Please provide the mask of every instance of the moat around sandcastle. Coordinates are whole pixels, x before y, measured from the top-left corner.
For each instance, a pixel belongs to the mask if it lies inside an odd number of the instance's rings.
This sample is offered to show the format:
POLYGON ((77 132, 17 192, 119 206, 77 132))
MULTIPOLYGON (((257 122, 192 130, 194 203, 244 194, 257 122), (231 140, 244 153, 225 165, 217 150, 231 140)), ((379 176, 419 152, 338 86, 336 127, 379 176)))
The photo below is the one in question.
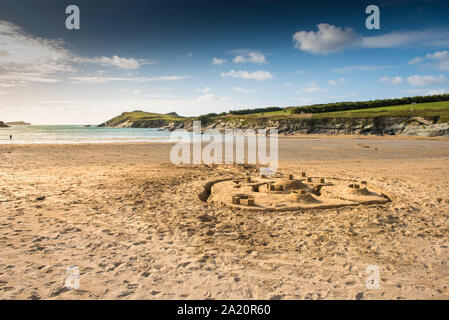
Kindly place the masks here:
POLYGON ((236 209, 270 211, 287 211, 317 209, 325 209, 351 206, 375 204, 384 204, 391 201, 379 188, 364 181, 359 182, 340 179, 308 176, 306 172, 301 172, 297 174, 279 174, 268 176, 264 175, 256 176, 246 176, 239 179, 228 180, 211 183, 207 186, 209 197, 204 200, 213 205, 224 206, 236 209))

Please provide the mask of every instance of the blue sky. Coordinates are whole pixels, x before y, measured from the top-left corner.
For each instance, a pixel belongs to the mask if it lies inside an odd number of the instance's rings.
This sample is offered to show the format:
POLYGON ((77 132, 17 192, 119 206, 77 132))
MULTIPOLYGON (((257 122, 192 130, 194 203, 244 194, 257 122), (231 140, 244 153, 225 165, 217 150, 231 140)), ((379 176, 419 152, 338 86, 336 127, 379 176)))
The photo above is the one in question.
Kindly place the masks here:
POLYGON ((331 1, 170 1, 62 1, 2 0, 0 4, 0 121, 23 120, 38 124, 75 124, 100 123, 122 112, 136 109, 163 113, 175 111, 186 116, 244 108, 271 106, 296 106, 337 101, 349 101, 444 93, 449 92, 449 5, 447 1, 427 0, 331 1), (65 29, 65 8, 71 4, 78 5, 81 13, 81 30, 65 29), (367 30, 365 8, 372 3, 380 7, 380 30, 367 30))

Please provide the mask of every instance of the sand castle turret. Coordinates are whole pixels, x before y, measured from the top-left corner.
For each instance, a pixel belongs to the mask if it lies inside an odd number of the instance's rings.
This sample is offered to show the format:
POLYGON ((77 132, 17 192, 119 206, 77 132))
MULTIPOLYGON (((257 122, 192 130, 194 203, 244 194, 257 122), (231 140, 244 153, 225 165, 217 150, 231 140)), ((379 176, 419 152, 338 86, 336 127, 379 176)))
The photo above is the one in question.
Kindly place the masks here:
POLYGON ((307 204, 314 203, 318 203, 322 202, 320 201, 315 198, 308 192, 304 190, 299 190, 301 191, 294 191, 290 193, 290 199, 295 202, 307 204))
POLYGON ((367 196, 371 194, 371 192, 365 187, 363 187, 359 184, 350 184, 347 189, 347 193, 353 194, 354 195, 367 196))

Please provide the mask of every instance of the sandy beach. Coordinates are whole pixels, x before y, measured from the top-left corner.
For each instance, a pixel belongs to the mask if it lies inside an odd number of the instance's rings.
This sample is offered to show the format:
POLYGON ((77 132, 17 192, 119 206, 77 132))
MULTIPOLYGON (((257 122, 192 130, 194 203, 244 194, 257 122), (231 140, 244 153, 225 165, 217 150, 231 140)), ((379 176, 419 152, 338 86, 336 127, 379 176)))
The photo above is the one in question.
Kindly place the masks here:
POLYGON ((0 299, 449 299, 449 141, 442 139, 362 138, 331 138, 318 136, 312 139, 286 138, 279 141, 280 173, 306 171, 316 175, 366 181, 383 189, 393 200, 387 204, 299 212, 246 212, 208 205, 197 197, 206 182, 213 179, 240 177, 248 172, 256 172, 256 168, 243 166, 172 165, 169 158, 171 145, 162 143, 51 145, 0 145, 0 299), (67 266, 78 266, 80 273, 80 288, 70 290, 65 287, 67 266), (365 283, 368 276, 365 270, 371 265, 379 267, 380 289, 367 289, 365 283))

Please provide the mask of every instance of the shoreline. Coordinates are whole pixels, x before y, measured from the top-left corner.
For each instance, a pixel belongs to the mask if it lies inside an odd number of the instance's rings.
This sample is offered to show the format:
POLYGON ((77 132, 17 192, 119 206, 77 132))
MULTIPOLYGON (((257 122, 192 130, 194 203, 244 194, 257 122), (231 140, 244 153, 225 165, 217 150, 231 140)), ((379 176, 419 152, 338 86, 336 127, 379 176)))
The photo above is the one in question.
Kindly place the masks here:
MULTIPOLYGON (((358 140, 394 140, 403 141, 408 140, 431 141, 449 141, 449 137, 436 137, 414 136, 394 135, 396 136, 360 135, 336 135, 314 134, 308 135, 280 135, 277 137, 281 140, 345 140, 349 140, 353 139, 358 140)), ((179 142, 177 141, 170 141, 156 140, 154 141, 126 141, 122 142, 114 141, 107 141, 101 142, 97 141, 93 142, 61 142, 49 143, 45 142, 19 143, 9 142, 11 143, 4 143, 0 142, 0 147, 9 146, 54 146, 58 145, 62 146, 67 145, 76 145, 80 146, 87 145, 131 145, 136 144, 140 145, 145 144, 174 144, 179 142)))

